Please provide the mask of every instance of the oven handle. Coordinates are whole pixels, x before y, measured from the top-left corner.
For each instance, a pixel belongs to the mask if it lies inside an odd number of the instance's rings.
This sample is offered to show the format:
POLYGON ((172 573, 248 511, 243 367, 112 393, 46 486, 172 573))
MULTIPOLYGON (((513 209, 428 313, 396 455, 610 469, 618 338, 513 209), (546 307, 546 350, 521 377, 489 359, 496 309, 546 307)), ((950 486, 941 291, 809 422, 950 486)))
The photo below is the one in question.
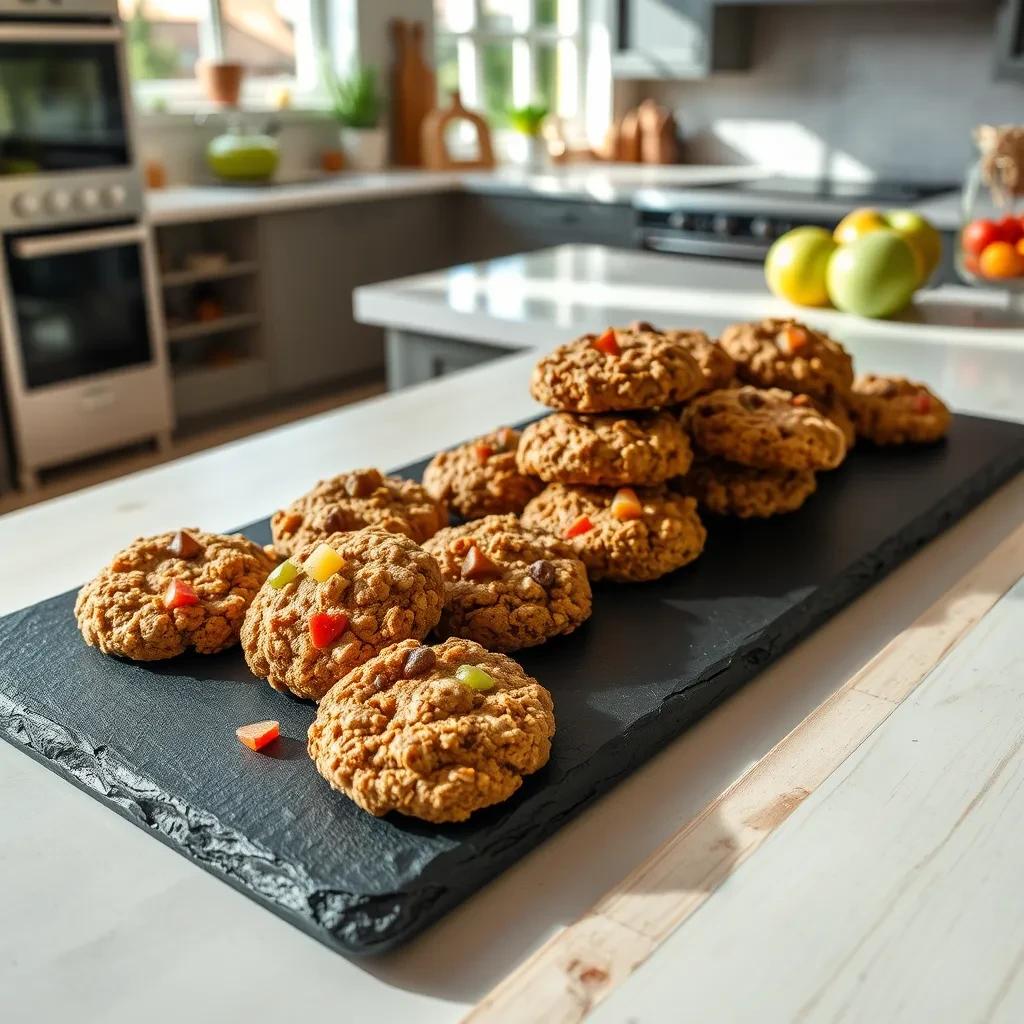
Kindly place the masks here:
POLYGON ((17 239, 13 244, 14 255, 24 260, 32 260, 118 246, 143 243, 148 236, 144 226, 126 226, 114 228, 89 231, 76 231, 63 234, 17 239))
POLYGON ((680 238, 672 235, 655 232, 645 232, 640 239, 642 247, 651 251, 675 255, 692 256, 700 256, 704 255, 757 262, 763 259, 769 248, 767 244, 759 242, 746 243, 717 239, 680 238))
POLYGON ((63 25, 48 23, 12 23, 0 25, 0 43, 33 42, 80 43, 117 41, 122 39, 123 33, 120 26, 108 25, 63 25))

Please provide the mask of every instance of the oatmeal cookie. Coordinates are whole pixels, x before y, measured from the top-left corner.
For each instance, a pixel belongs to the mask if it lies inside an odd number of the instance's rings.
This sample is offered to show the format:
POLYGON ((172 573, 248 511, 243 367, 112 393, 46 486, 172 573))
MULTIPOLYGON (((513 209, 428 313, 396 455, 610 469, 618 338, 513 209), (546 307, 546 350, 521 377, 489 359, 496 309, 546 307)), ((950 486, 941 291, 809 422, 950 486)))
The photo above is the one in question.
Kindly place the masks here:
POLYGON ((691 402, 684 412, 683 421, 697 445, 706 452, 740 464, 765 469, 823 470, 837 467, 845 456, 846 447, 841 430, 815 408, 809 396, 798 395, 779 389, 761 389, 746 386, 709 393, 691 402))
POLYGON ((581 415, 559 412, 527 425, 519 446, 518 462, 521 472, 532 474, 544 481, 612 486, 627 485, 654 485, 686 472, 693 456, 689 441, 677 417, 666 411, 629 416, 622 414, 581 415))
POLYGON ((449 505, 457 514, 468 520, 493 514, 520 513, 528 501, 541 490, 540 482, 517 469, 516 450, 520 440, 520 431, 505 427, 434 457, 424 472, 423 485, 428 494, 438 502, 449 505))
POLYGON ((686 348, 697 362, 704 377, 704 382, 701 392, 714 390, 729 386, 735 374, 735 364, 732 358, 716 341, 709 339, 705 332, 693 329, 672 329, 660 331, 645 321, 634 321, 630 326, 630 331, 650 331, 664 334, 668 338, 686 348))
POLYGON ((530 389, 535 400, 557 410, 585 413, 639 410, 681 403, 704 387, 704 378, 698 363, 684 346, 655 331, 617 331, 610 327, 600 335, 588 334, 561 346, 539 360, 532 374, 530 389))
POLYGON ((275 550, 282 556, 287 556, 300 547, 333 533, 351 531, 372 525, 393 533, 402 533, 419 544, 449 523, 445 504, 430 496, 422 485, 415 482, 385 475, 380 470, 371 468, 347 472, 320 482, 309 492, 272 516, 271 527, 275 550))
POLYGON ((318 771, 331 786, 377 817, 393 811, 435 823, 464 821, 477 810, 507 800, 521 785, 524 777, 540 769, 548 759, 555 725, 551 694, 507 655, 489 652, 471 641, 453 638, 431 648, 410 640, 391 646, 343 678, 324 696, 308 735, 308 751, 318 771))
POLYGON ((445 604, 437 631, 443 636, 457 636, 478 642, 491 650, 507 652, 540 644, 547 639, 572 632, 591 615, 591 591, 585 567, 567 544, 544 532, 524 527, 515 515, 493 516, 445 529, 426 542, 423 548, 437 558, 445 585, 445 604))
POLYGON ((816 331, 792 319, 767 319, 757 323, 743 323, 732 325, 723 332, 719 342, 736 364, 737 376, 745 382, 763 388, 776 387, 829 400, 848 391, 853 381, 852 359, 841 344, 822 332, 816 331))
POLYGON ((939 440, 947 433, 951 420, 951 414, 947 406, 924 384, 913 382, 901 377, 868 374, 857 377, 849 398, 850 411, 858 435, 878 445, 895 445, 907 443, 931 443, 939 440))
POLYGON ((444 589, 436 560, 403 534, 370 528, 333 534, 301 546, 270 577, 257 594, 245 618, 241 634, 244 656, 251 671, 276 689, 316 701, 342 677, 389 645, 408 638, 421 639, 436 625, 442 609, 444 589))
POLYGON ((797 510, 816 489, 816 476, 810 470, 765 470, 740 465, 715 457, 703 457, 696 460, 689 473, 672 484, 674 488, 695 498, 702 508, 715 514, 745 518, 764 518, 797 510))
POLYGON ((627 582, 651 581, 696 559, 703 549, 706 533, 697 514, 695 500, 664 488, 613 490, 553 483, 527 506, 521 519, 525 525, 545 530, 568 541, 586 566, 591 578, 627 582))
POLYGON ((116 555, 110 564, 80 590, 75 603, 76 622, 86 642, 103 652, 141 661, 171 658, 191 648, 199 654, 213 654, 236 643, 247 609, 276 562, 261 546, 240 535, 221 535, 190 529, 138 539, 116 555))
POLYGON ((855 425, 849 411, 849 395, 845 394, 841 396, 835 395, 830 400, 816 399, 812 400, 815 407, 828 419, 840 429, 846 444, 847 454, 855 446, 857 437, 855 425))

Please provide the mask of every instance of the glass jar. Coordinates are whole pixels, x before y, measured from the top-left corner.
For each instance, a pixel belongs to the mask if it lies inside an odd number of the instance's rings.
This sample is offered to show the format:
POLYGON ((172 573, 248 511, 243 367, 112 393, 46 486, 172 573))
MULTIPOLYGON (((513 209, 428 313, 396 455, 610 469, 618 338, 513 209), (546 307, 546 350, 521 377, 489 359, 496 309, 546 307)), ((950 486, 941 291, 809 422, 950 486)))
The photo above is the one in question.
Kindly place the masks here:
POLYGON ((982 154, 968 171, 962 191, 962 223, 956 250, 956 266, 961 278, 968 283, 1007 290, 1011 307, 1024 314, 1024 126, 982 126, 974 133, 982 154))

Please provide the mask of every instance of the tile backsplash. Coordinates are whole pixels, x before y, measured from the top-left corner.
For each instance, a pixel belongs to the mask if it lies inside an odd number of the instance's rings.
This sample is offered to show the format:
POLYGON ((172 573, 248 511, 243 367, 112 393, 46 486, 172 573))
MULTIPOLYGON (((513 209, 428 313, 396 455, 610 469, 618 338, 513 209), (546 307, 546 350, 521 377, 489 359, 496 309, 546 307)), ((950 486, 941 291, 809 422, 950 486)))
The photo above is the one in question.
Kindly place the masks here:
POLYGON ((686 141, 686 158, 692 162, 763 163, 780 173, 829 174, 846 178, 885 177, 932 181, 959 181, 974 151, 970 132, 978 122, 1024 122, 1024 84, 993 80, 994 4, 990 0, 969 3, 801 5, 760 8, 753 14, 754 64, 748 72, 717 75, 700 82, 631 82, 622 87, 627 103, 649 94, 675 109, 686 141))

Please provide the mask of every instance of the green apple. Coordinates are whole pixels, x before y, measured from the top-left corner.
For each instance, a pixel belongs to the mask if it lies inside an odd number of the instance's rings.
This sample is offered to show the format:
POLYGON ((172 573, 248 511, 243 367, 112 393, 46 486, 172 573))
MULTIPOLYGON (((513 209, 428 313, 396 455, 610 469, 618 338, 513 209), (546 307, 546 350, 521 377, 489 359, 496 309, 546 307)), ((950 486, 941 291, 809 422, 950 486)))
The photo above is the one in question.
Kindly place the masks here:
POLYGON ((774 294, 796 304, 808 306, 824 306, 830 304, 826 283, 827 266, 836 244, 830 232, 820 227, 806 226, 793 229, 778 238, 768 251, 765 261, 765 275, 768 286, 774 294))
POLYGON ((887 228, 873 231, 846 245, 839 246, 830 259, 827 271, 827 286, 833 304, 842 311, 872 318, 883 318, 897 313, 908 304, 917 285, 918 264, 911 246, 896 232, 887 228))
POLYGON ((941 235, 928 220, 916 211, 904 209, 888 211, 883 214, 886 225, 904 238, 913 250, 918 267, 918 286, 924 284, 930 277, 939 263, 942 253, 942 242, 941 235))
POLYGON ((277 168, 278 160, 278 147, 275 139, 266 135, 229 132, 212 139, 207 148, 207 162, 213 172, 222 179, 234 181, 261 181, 269 179, 277 168))

